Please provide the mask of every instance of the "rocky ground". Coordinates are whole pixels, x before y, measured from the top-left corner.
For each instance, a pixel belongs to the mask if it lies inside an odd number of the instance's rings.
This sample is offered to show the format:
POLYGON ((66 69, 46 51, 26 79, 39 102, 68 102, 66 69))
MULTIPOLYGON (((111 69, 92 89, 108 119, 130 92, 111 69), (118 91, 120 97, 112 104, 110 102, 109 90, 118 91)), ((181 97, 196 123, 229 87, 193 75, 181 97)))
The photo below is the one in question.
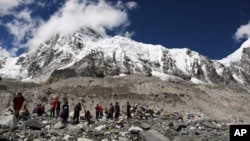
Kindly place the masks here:
POLYGON ((98 103, 105 107, 111 103, 119 102, 123 115, 125 115, 126 102, 129 101, 132 105, 136 104, 146 106, 155 111, 154 116, 147 118, 147 114, 139 115, 135 113, 132 119, 128 122, 124 116, 120 118, 125 120, 122 128, 116 121, 108 120, 99 121, 89 125, 83 119, 79 125, 71 125, 72 119, 69 119, 69 124, 65 127, 60 124, 60 119, 55 119, 45 116, 41 118, 33 114, 30 120, 17 122, 16 127, 12 129, 6 128, 2 125, 0 131, 0 140, 92 140, 97 141, 122 140, 151 140, 162 137, 162 140, 187 141, 204 140, 204 141, 211 140, 229 140, 229 125, 234 124, 245 124, 250 123, 249 101, 250 97, 247 87, 238 87, 197 85, 181 81, 170 82, 164 81, 154 77, 149 77, 138 75, 130 75, 130 76, 114 78, 114 77, 99 78, 85 77, 72 78, 46 85, 41 83, 41 85, 12 81, 14 80, 4 80, 0 82, 0 85, 5 85, 8 90, 1 90, 0 95, 0 108, 2 116, 12 105, 12 100, 16 92, 22 92, 26 100, 26 104, 31 112, 37 103, 44 104, 48 114, 51 98, 56 95, 61 101, 66 98, 68 99, 71 113, 75 104, 80 101, 83 106, 82 115, 84 110, 90 110, 94 115, 94 106, 98 103), (132 125, 137 131, 131 131, 132 125))

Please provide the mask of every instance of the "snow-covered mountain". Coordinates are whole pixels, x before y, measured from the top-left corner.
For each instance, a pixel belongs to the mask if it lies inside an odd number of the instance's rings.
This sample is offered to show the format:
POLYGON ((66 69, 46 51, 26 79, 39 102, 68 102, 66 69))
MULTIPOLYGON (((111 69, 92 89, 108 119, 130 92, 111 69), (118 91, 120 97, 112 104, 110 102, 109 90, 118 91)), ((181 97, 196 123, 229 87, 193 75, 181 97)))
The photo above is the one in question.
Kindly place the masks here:
POLYGON ((224 59, 218 61, 210 59, 186 48, 180 49, 169 49, 160 45, 155 45, 140 43, 124 37, 118 36, 110 37, 106 37, 89 28, 85 28, 71 35, 57 35, 51 39, 41 44, 38 48, 25 53, 18 57, 14 58, 7 58, 4 56, 0 56, 0 76, 7 78, 21 79, 25 81, 42 82, 46 81, 51 82, 70 77, 81 76, 90 76, 97 77, 114 76, 127 75, 135 73, 140 73, 150 76, 152 75, 165 80, 178 80, 191 81, 195 83, 218 84, 227 84, 234 83, 249 84, 248 77, 250 74, 249 70, 250 64, 249 56, 250 54, 249 48, 250 40, 246 41, 236 52, 224 59))

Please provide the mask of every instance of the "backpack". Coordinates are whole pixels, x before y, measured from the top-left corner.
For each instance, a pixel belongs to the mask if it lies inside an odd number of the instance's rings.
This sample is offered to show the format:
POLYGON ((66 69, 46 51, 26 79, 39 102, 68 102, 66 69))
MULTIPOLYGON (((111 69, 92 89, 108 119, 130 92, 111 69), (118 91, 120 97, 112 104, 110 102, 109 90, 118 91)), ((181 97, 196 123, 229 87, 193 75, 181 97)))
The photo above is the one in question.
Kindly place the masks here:
POLYGON ((56 109, 59 110, 60 110, 60 103, 61 102, 57 101, 56 109))

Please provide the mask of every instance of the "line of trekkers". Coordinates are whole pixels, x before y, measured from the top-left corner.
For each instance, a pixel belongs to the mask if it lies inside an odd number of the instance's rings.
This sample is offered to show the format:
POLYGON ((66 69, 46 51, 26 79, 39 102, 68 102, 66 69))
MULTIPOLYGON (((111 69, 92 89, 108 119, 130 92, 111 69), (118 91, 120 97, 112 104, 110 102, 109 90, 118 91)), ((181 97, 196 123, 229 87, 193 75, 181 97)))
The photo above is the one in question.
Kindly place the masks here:
MULTIPOLYGON (((57 97, 53 97, 51 104, 50 115, 50 117, 54 118, 58 118, 58 117, 62 118, 62 122, 64 125, 67 124, 69 116, 69 106, 67 100, 61 105, 61 103, 58 99, 57 97)), ((98 121, 103 118, 104 114, 106 115, 105 119, 118 120, 119 117, 121 112, 120 107, 118 102, 116 102, 114 106, 111 102, 109 106, 109 107, 104 109, 101 105, 97 104, 95 108, 96 113, 95 111, 96 120, 98 121)), ((13 100, 13 111, 11 110, 17 118, 17 120, 21 118, 26 119, 30 118, 30 114, 25 103, 24 107, 23 104, 25 100, 25 99, 22 94, 23 93, 18 93, 13 100)), ((74 106, 73 123, 74 124, 79 124, 80 112, 82 109, 81 103, 79 102, 74 106)), ((33 109, 32 113, 37 113, 38 116, 43 116, 44 113, 45 115, 45 109, 44 105, 39 104, 38 103, 34 109, 33 109)), ((89 122, 90 123, 94 121, 91 121, 91 120, 93 116, 91 114, 89 110, 85 110, 85 114, 84 117, 80 117, 89 122)), ((127 119, 131 119, 131 106, 128 101, 127 104, 127 112, 126 110, 127 119)))

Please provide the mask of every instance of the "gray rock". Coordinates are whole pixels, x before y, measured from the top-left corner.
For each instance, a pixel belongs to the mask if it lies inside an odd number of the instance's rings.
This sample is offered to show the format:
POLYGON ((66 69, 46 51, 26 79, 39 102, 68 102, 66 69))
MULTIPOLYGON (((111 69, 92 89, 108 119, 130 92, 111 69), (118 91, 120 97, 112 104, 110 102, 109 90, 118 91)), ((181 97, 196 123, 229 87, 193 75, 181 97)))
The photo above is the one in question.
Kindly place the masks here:
POLYGON ((147 131, 142 131, 140 134, 143 139, 147 141, 170 141, 170 139, 160 133, 155 130, 149 130, 147 131))
POLYGON ((139 127, 133 126, 128 129, 128 130, 130 133, 137 134, 141 131, 144 130, 139 127))
POLYGON ((199 123, 202 125, 209 128, 216 129, 222 129, 220 127, 213 124, 207 121, 203 121, 205 122, 199 123))
POLYGON ((3 128, 8 128, 12 130, 13 129, 17 127, 17 120, 16 116, 12 115, 7 115, 9 116, 0 116, 0 127, 3 128))
POLYGON ((57 122, 59 123, 54 124, 53 128, 56 129, 63 129, 65 127, 61 122, 57 122))
POLYGON ((34 119, 31 119, 27 121, 24 123, 24 126, 31 128, 29 129, 40 130, 42 127, 43 129, 46 125, 47 124, 43 124, 38 121, 34 119))
POLYGON ((151 127, 149 124, 145 123, 141 123, 140 127, 145 130, 149 130, 151 127))
POLYGON ((169 127, 173 127, 174 125, 175 124, 171 121, 168 125, 169 127))
POLYGON ((176 136, 175 141, 200 141, 199 137, 195 136, 190 136, 192 137, 186 136, 180 136, 182 137, 177 137, 176 136))

